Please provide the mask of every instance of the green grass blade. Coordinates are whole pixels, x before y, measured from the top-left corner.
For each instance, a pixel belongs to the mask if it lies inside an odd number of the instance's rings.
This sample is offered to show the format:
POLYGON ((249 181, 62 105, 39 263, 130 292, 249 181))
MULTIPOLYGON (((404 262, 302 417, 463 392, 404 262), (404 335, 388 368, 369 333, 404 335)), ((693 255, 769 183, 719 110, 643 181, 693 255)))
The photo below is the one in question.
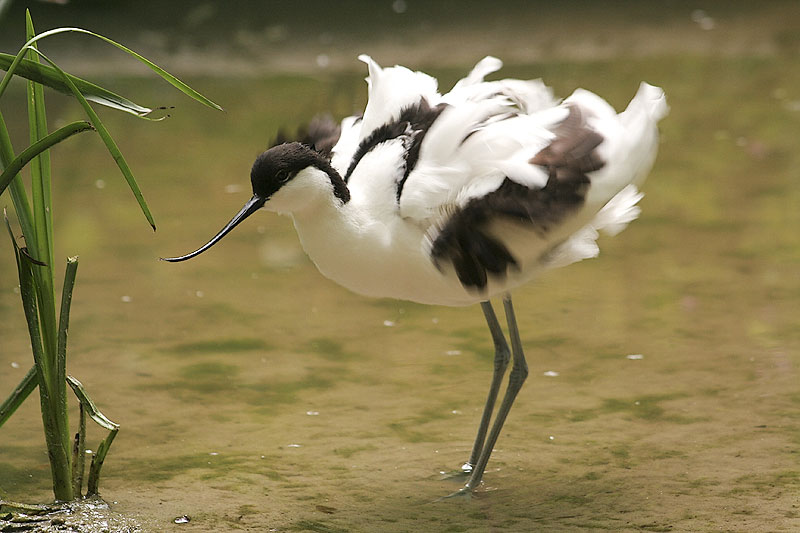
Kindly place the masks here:
POLYGON ((78 499, 81 494, 82 485, 85 468, 85 459, 86 411, 82 403, 79 406, 79 428, 78 432, 75 436, 73 452, 73 469, 72 473, 73 487, 73 492, 78 499))
MULTIPOLYGON (((57 329, 53 263, 53 240, 50 155, 48 150, 31 159, 30 166, 36 258, 48 265, 29 267, 34 275, 32 288, 38 298, 40 329, 44 359, 48 361, 47 368, 40 366, 40 371, 47 372, 43 378, 40 374, 40 394, 42 413, 55 497, 60 500, 69 500, 73 499, 71 467, 71 443, 68 419, 66 383, 57 379, 57 329), (46 395, 43 383, 48 383, 46 395)), ((27 89, 30 145, 47 136, 48 132, 43 85, 28 80, 27 89)), ((26 33, 30 41, 36 35, 30 13, 26 10, 26 33)), ((29 59, 38 62, 38 53, 34 45, 28 48, 29 59)), ((29 263, 26 257, 22 263, 29 263)))
MULTIPOLYGON (((22 228, 23 235, 32 242, 34 238, 32 211, 27 197, 27 193, 20 178, 18 176, 11 181, 10 192, 19 223, 22 228)), ((5 121, 0 111, 0 168, 4 169, 14 160, 14 152, 10 137, 5 121)))
POLYGON ((72 82, 60 68, 50 59, 39 51, 39 55, 58 71, 73 94, 82 106, 92 124, 97 131, 127 182, 137 201, 141 209, 151 226, 155 231, 156 226, 153 218, 130 168, 118 147, 108 131, 96 113, 86 99, 72 82))
MULTIPOLYGON (((35 230, 36 234, 36 258, 49 265, 53 264, 52 220, 51 181, 51 168, 49 151, 44 151, 31 160, 31 182, 35 230)), ((29 132, 30 144, 34 144, 42 140, 48 133, 43 87, 39 84, 27 81, 29 132)), ((37 274, 37 282, 43 290, 39 293, 46 292, 53 294, 54 278, 51 267, 45 280, 37 274)), ((32 21, 28 12, 26 16, 26 29, 29 40, 35 33, 32 21)), ((53 302, 52 310, 53 318, 51 325, 49 319, 45 321, 45 330, 55 331, 55 307, 53 302)), ((35 44, 27 50, 32 61, 39 62, 35 44)), ((40 312, 50 310, 40 309, 40 312)), ((55 358, 55 351, 51 355, 55 358)), ((36 272, 41 275, 41 270, 36 272)))
MULTIPOLYGON (((38 300, 42 342, 48 372, 46 378, 52 394, 51 401, 59 402, 62 396, 66 402, 66 391, 62 394, 58 393, 60 386, 53 378, 57 349, 57 324, 56 320, 53 264, 51 183, 49 152, 45 151, 30 160, 31 189, 33 206, 34 242, 26 241, 27 246, 35 259, 48 265, 44 267, 31 267, 35 278, 34 288, 38 300)), ((47 128, 43 90, 41 86, 32 82, 27 82, 29 132, 30 144, 35 144, 47 135, 47 128)), ((26 19, 26 31, 29 36, 34 35, 34 29, 29 14, 26 19)), ((33 60, 38 60, 35 49, 30 47, 29 52, 33 60)), ((57 403, 51 407, 57 410, 57 403)), ((68 438, 65 427, 64 437, 68 438)))
MULTIPOLYGON (((8 80, 13 74, 40 83, 65 94, 71 94, 70 90, 56 70, 49 66, 40 64, 23 58, 17 63, 14 70, 10 70, 16 57, 9 54, 0 53, 0 69, 7 71, 8 80)), ((85 96, 89 100, 102 105, 129 113, 142 118, 152 112, 151 108, 142 106, 120 95, 78 77, 68 74, 71 80, 85 96)), ((2 95, 7 82, 5 77, 0 84, 0 97, 2 95)))
POLYGON ((90 467, 87 483, 87 497, 93 496, 98 494, 98 490, 100 471, 102 467, 108 451, 119 429, 115 429, 110 431, 108 435, 99 445, 97 451, 93 457, 90 467))
POLYGON ((61 305, 58 329, 58 340, 56 364, 56 380, 60 383, 66 381, 66 351, 69 322, 69 316, 78 263, 78 257, 70 257, 67 261, 66 271, 62 291, 61 305))
POLYGON ((56 144, 77 133, 93 129, 92 125, 85 121, 76 121, 60 128, 54 132, 49 134, 40 140, 28 147, 8 164, 0 175, 0 195, 4 191, 21 169, 35 157, 56 144))
POLYGON ((34 360, 37 368, 40 372, 40 380, 45 390, 49 394, 51 385, 46 378, 49 372, 49 363, 43 354, 42 341, 39 329, 38 314, 38 308, 32 271, 27 257, 23 254, 14 237, 7 215, 4 209, 5 224, 12 242, 18 269, 20 285, 20 293, 23 305, 23 309, 28 326, 34 360))
MULTIPOLYGON (((90 31, 85 29, 73 27, 64 27, 46 31, 29 39, 22 48, 21 51, 37 42, 37 41, 50 36, 68 32, 76 32, 92 36, 112 45, 127 53, 141 62, 181 92, 204 105, 222 111, 222 107, 196 91, 173 75, 139 54, 119 43, 99 34, 90 31)), ((16 64, 22 61, 22 57, 18 53, 9 69, 16 68, 16 64)))
POLYGON ((88 395, 83 386, 79 381, 72 376, 67 376, 67 380, 81 404, 90 418, 103 428, 109 430, 109 434, 99 445, 90 466, 87 482, 87 497, 98 494, 99 475, 106 456, 115 437, 119 429, 119 425, 111 421, 99 411, 94 403, 88 395))
POLYGON ((42 339, 39 328, 35 282, 30 261, 18 246, 13 235, 6 215, 5 222, 12 241, 18 268, 20 284, 20 292, 33 352, 42 409, 42 417, 50 462, 54 491, 56 499, 71 500, 72 496, 70 456, 62 438, 62 424, 57 419, 53 407, 53 385, 47 378, 53 376, 42 346, 42 339))
POLYGON ((0 406, 0 427, 11 417, 16 410, 27 398, 38 385, 38 377, 36 367, 34 364, 23 379, 10 395, 0 406))
POLYGON ((96 423, 105 429, 111 431, 115 431, 119 429, 119 425, 113 422, 100 412, 96 405, 91 399, 80 381, 70 375, 66 377, 67 383, 70 385, 78 399, 84 407, 89 417, 96 423))

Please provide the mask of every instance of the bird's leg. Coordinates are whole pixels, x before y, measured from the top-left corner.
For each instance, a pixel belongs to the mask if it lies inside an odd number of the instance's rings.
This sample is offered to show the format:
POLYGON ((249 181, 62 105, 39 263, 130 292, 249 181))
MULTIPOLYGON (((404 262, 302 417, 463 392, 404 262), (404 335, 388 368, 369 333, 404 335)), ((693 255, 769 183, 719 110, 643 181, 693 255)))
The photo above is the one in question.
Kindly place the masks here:
POLYGON ((503 301, 508 325, 513 360, 506 392, 500 405, 492 427, 469 479, 463 490, 471 491, 479 485, 490 456, 497 439, 512 405, 528 374, 528 370, 523 351, 510 294, 506 294, 503 301))
POLYGON ((495 404, 510 357, 510 350, 491 303, 485 300, 481 305, 492 336, 495 352, 493 374, 490 388, 473 448, 468 462, 461 466, 462 473, 470 474, 479 460, 495 404))

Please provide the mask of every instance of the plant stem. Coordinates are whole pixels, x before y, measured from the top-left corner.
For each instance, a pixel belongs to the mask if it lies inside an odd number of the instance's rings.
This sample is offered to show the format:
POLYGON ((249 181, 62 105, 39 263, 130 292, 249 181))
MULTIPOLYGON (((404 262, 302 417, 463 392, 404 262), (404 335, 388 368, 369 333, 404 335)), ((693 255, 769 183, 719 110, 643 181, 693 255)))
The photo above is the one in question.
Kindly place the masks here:
MULTIPOLYGON (((65 379, 59 379, 58 360, 58 329, 56 319, 53 265, 53 247, 50 151, 45 151, 31 161, 32 193, 35 243, 27 243, 36 250, 36 259, 45 262, 46 266, 30 265, 34 275, 34 289, 39 305, 39 316, 44 365, 39 365, 40 396, 45 434, 53 479, 54 494, 57 500, 72 500, 74 496, 72 486, 71 446, 70 440, 67 407, 66 384, 65 379)), ((40 84, 28 81, 27 88, 30 144, 34 144, 47 136, 47 124, 43 88, 40 84)), ((26 31, 28 40, 34 36, 35 32, 29 11, 26 15, 26 31)), ((31 49, 28 57, 38 63, 38 54, 31 49)))

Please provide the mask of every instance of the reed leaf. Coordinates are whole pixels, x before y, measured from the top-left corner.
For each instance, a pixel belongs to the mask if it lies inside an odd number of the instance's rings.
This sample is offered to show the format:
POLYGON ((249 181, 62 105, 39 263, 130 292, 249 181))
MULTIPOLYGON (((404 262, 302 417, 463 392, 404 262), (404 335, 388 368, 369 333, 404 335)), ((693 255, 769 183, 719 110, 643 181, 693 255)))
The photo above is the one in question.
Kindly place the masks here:
MULTIPOLYGON (((39 306, 38 318, 44 358, 48 367, 40 366, 40 397, 42 408, 42 416, 56 499, 69 500, 73 499, 71 468, 71 446, 68 421, 66 383, 57 379, 57 329, 53 263, 53 240, 50 155, 48 150, 31 159, 30 166, 35 243, 27 243, 29 247, 34 246, 36 259, 46 262, 46 266, 28 266, 33 275, 33 286, 39 306), (47 382, 47 391, 43 386, 47 382)), ((27 81, 29 135, 31 145, 47 136, 48 130, 43 86, 38 83, 27 81)), ((26 33, 29 40, 36 36, 30 12, 26 10, 26 33)), ((29 59, 38 62, 39 57, 35 45, 28 48, 29 59)), ((23 263, 31 263, 25 258, 23 263)))
POLYGON ((153 229, 157 229, 152 215, 147 205, 130 168, 127 163, 123 155, 108 131, 96 113, 86 99, 68 77, 65 72, 61 69, 48 57, 40 52, 37 53, 57 70, 70 89, 72 93, 82 106, 91 123, 98 133, 106 146, 107 149, 117 164, 135 197, 143 213, 153 229))
POLYGON ((100 472, 106 456, 115 437, 119 429, 119 425, 111 421, 104 415, 99 410, 88 395, 80 381, 71 376, 67 376, 67 380, 85 411, 93 421, 105 429, 109 430, 109 434, 100 443, 94 455, 91 463, 87 480, 87 497, 98 494, 98 489, 100 472))
POLYGON ((0 195, 4 191, 21 169, 35 157, 56 144, 75 134, 85 131, 93 129, 92 125, 88 122, 84 121, 76 121, 62 127, 46 136, 40 140, 32 144, 11 161, 0 174, 0 195))
POLYGON ((86 410, 82 404, 79 404, 79 429, 75 436, 74 443, 72 464, 73 468, 72 472, 73 492, 76 496, 80 496, 82 487, 85 468, 85 455, 86 419, 86 410))
POLYGON ((34 364, 26 375, 9 396, 0 406, 0 428, 10 418, 17 409, 35 389, 38 384, 38 376, 36 367, 34 364))
MULTIPOLYGON (((27 193, 21 179, 17 176, 11 180, 10 192, 19 223, 22 228, 23 234, 26 238, 33 240, 33 217, 29 201, 28 202, 27 193)), ((0 168, 5 169, 15 159, 13 147, 5 121, 0 111, 0 168)))
POLYGON ((38 309, 33 278, 29 261, 21 250, 14 237, 6 211, 4 208, 4 218, 7 229, 12 242, 17 265, 20 284, 20 293, 23 305, 23 309, 28 326, 35 366, 40 372, 39 380, 47 393, 51 386, 43 377, 49 372, 49 363, 44 357, 38 319, 38 309))
MULTIPOLYGON (((11 69, 14 62, 15 56, 0 52, 0 70, 6 70, 7 74, 0 83, 0 97, 12 75, 16 75, 44 85, 66 94, 71 94, 71 91, 60 75, 54 68, 31 61, 23 58, 11 69)), ((68 74, 69 78, 87 99, 99 104, 144 118, 154 110, 138 104, 124 97, 81 78, 68 74)))
POLYGON ((96 404, 92 401, 81 382, 69 374, 66 378, 67 383, 70 385, 79 401, 84 407, 89 417, 100 426, 110 431, 117 431, 120 426, 109 419, 97 408, 96 404))
POLYGON ((72 299, 78 264, 78 257, 69 257, 67 261, 66 271, 62 289, 61 307, 60 311, 57 340, 56 375, 56 379, 59 383, 63 383, 66 379, 66 351, 69 323, 69 317, 72 299))
POLYGON ((56 418, 56 412, 53 408, 54 385, 48 378, 52 377, 52 370, 44 352, 38 318, 36 282, 32 270, 32 264, 15 241, 6 213, 4 213, 6 225, 13 244, 20 282, 20 292, 32 347, 39 385, 42 417, 50 462, 54 491, 56 499, 71 500, 72 495, 70 456, 62 438, 62 425, 56 418))
MULTIPOLYGON (((92 36, 114 46, 135 58, 141 62, 177 89, 186 95, 204 105, 219 110, 223 108, 192 88, 187 84, 143 56, 109 38, 82 28, 72 27, 63 27, 46 31, 30 38, 20 50, 7 70, 12 71, 16 69, 18 64, 22 61, 25 50, 27 48, 43 38, 63 33, 74 32, 92 36)), ((9 83, 4 80, 3 83, 9 83)))

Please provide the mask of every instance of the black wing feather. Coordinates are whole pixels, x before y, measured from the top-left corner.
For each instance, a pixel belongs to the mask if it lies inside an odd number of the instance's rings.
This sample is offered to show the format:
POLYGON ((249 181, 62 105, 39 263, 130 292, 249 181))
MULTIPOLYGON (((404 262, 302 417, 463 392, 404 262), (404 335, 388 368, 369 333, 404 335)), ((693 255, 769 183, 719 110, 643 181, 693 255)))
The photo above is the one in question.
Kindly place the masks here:
POLYGON ((517 261, 500 239, 489 234, 488 227, 492 220, 501 219, 512 220, 532 229, 543 236, 552 228, 583 205, 590 183, 587 173, 602 168, 604 163, 594 150, 604 138, 586 124, 579 108, 571 105, 568 117, 554 129, 555 140, 531 159, 530 163, 546 167, 549 177, 544 188, 531 188, 506 178, 498 189, 482 197, 470 200, 463 208, 452 214, 442 226, 432 243, 431 256, 438 267, 445 261, 451 262, 461 283, 468 288, 483 290, 488 283, 488 274, 504 276, 509 268, 517 266, 517 261))

